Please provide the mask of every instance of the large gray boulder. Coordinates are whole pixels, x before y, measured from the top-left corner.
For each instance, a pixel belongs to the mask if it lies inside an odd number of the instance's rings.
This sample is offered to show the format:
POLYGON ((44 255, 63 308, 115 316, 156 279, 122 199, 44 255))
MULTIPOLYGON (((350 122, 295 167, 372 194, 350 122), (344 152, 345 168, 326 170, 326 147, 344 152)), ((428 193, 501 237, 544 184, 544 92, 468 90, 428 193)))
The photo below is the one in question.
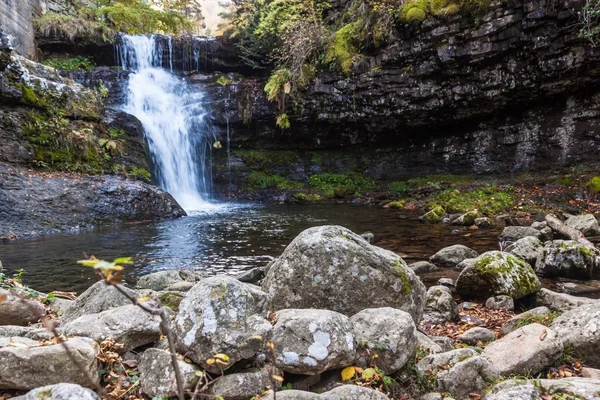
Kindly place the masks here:
POLYGON ((555 399, 583 399, 598 400, 600 391, 600 380, 587 378, 573 377, 568 378, 554 379, 513 379, 502 381, 491 388, 484 398, 484 400, 521 400, 540 399, 539 393, 545 393, 552 394, 555 399), (532 386, 536 388, 538 392, 538 397, 533 397, 533 393, 532 386), (532 397, 527 397, 528 392, 532 397))
MULTIPOLYGON (((276 398, 280 400, 390 400, 387 396, 381 392, 368 388, 355 385, 342 385, 321 394, 297 390, 286 390, 277 392, 276 398)), ((266 400, 273 400, 274 398, 272 390, 268 395, 263 398, 266 400)))
POLYGON ((476 351, 466 348, 449 351, 445 353, 433 354, 422 359, 417 365, 418 369, 425 375, 435 379, 437 383, 437 389, 442 392, 449 392, 450 394, 459 398, 468 398, 470 393, 480 393, 487 386, 487 382, 498 378, 499 374, 496 368, 486 359, 478 355, 476 351))
POLYGON ((538 230, 534 228, 530 227, 522 226, 508 226, 504 228, 499 237, 499 242, 507 242, 512 243, 529 236, 535 237, 539 239, 542 237, 542 233, 538 230))
POLYGON ((510 254, 498 251, 490 251, 479 256, 469 265, 462 270, 456 282, 456 291, 464 298, 486 298, 497 295, 506 295, 518 299, 537 292, 541 287, 541 283, 530 265, 524 261, 510 254))
POLYGON ((502 376, 518 375, 527 374, 535 375, 550 366, 562 356, 564 348, 563 342, 554 330, 537 323, 532 323, 515 330, 504 337, 489 344, 485 347, 483 354, 499 371, 502 376))
POLYGON ((99 397, 94 391, 76 384, 66 383, 57 383, 59 384, 50 385, 37 388, 25 394, 25 395, 12 398, 12 400, 97 400, 99 397))
POLYGON ((556 311, 569 311, 585 304, 591 304, 596 303, 600 307, 600 300, 577 296, 570 295, 563 293, 558 293, 545 288, 542 288, 537 294, 536 301, 538 305, 547 307, 556 311))
POLYGON ((0 385, 0 389, 8 389, 31 390, 43 386, 61 383, 72 383, 90 387, 98 383, 98 362, 96 358, 99 348, 96 342, 88 338, 72 338, 62 344, 42 345, 37 341, 16 337, 11 338, 0 338, 0 385), (90 382, 83 371, 69 357, 74 357, 83 368, 87 371, 94 382, 90 382))
POLYGON ((425 299, 425 286, 415 274, 398 255, 370 244, 358 235, 340 226, 321 226, 308 229, 297 236, 270 268, 263 283, 263 289, 269 293, 271 307, 274 311, 286 308, 318 308, 332 310, 349 316, 367 308, 390 307, 400 309, 409 313, 415 321, 420 321, 425 299))
POLYGON ((251 358, 263 348, 263 341, 257 337, 265 337, 272 329, 271 324, 259 314, 265 312, 267 298, 266 294, 254 286, 240 282, 232 277, 219 276, 204 279, 195 285, 185 296, 179 306, 179 311, 175 319, 173 330, 176 336, 177 350, 205 368, 213 372, 219 372, 219 369, 205 362, 214 355, 223 353, 230 357, 229 365, 224 366, 225 370, 239 360, 251 358))
MULTIPOLYGON (((108 285, 103 281, 98 281, 81 294, 71 305, 60 318, 62 324, 76 319, 87 314, 95 314, 116 307, 132 304, 131 300, 118 291, 114 286, 108 285)), ((134 298, 140 297, 135 291, 128 288, 124 289, 134 298)))
POLYGON ((577 242, 572 240, 553 240, 545 243, 542 253, 538 257, 535 266, 536 273, 543 276, 552 277, 562 277, 580 279, 591 279, 597 268, 595 255, 588 249, 577 242))
MULTIPOLYGON (((178 392, 175 372, 171 362, 171 356, 168 351, 152 348, 146 350, 141 354, 138 365, 138 369, 140 374, 141 389, 143 393, 152 398, 158 397, 163 398, 176 397, 178 392)), ((193 391, 196 384, 199 378, 195 373, 200 370, 197 366, 178 359, 177 363, 183 379, 185 389, 193 391)))
POLYGON ((415 355, 418 342, 416 335, 417 331, 414 322, 409 314, 400 310, 385 307, 376 309, 366 309, 356 314, 350 318, 353 333, 358 346, 356 358, 356 364, 364 368, 369 367, 376 353, 376 364, 386 375, 390 375, 402 368, 415 355))
POLYGON ((582 214, 584 215, 571 216, 565 221, 565 225, 572 228, 576 229, 580 231, 586 236, 596 236, 600 235, 600 226, 596 217, 592 214, 582 214))
POLYGON ((315 375, 330 369, 343 368, 353 364, 356 352, 355 340, 349 318, 337 312, 327 310, 297 309, 287 309, 277 312, 277 322, 272 330, 271 342, 275 344, 274 352, 276 356, 275 365, 283 371, 296 374, 315 375))
POLYGON ((429 261, 437 266, 446 267, 454 267, 458 264, 465 259, 471 258, 475 258, 479 255, 476 251, 469 248, 463 245, 456 244, 442 249, 430 257, 429 261))
POLYGON ((518 240, 506 248, 505 251, 512 254, 521 259, 525 261, 531 265, 535 265, 538 258, 543 252, 544 245, 541 240, 532 236, 528 236, 518 240))
POLYGON ((423 320, 431 323, 438 324, 456 320, 458 316, 458 307, 451 294, 449 289, 445 286, 432 286, 427 290, 426 297, 426 303, 424 311, 423 320))
POLYGON ((566 312, 557 318, 550 327, 564 342, 565 346, 568 346, 582 356, 587 366, 595 368, 600 368, 600 303, 590 303, 566 312))
MULTIPOLYGON (((267 366, 259 370, 254 370, 243 372, 229 374, 222 377, 213 384, 208 391, 208 394, 221 397, 225 400, 247 400, 253 398, 263 393, 268 388, 276 384, 278 390, 281 385, 278 381, 272 379, 272 374, 271 367, 267 366)), ((273 373, 278 374, 276 370, 273 373)))
POLYGON ((40 318, 46 314, 45 307, 38 301, 31 299, 23 298, 12 293, 7 290, 0 289, 0 299, 5 299, 0 302, 0 326, 5 325, 11 325, 26 326, 30 323, 37 322, 40 318))
POLYGON ((181 288, 186 288, 186 292, 195 283, 208 276, 208 274, 190 270, 169 270, 165 271, 161 271, 142 276, 138 281, 136 285, 137 289, 148 289, 156 291, 181 290, 181 288))
POLYGON ((123 344, 122 352, 126 352, 141 346, 152 343, 158 340, 161 334, 160 325, 160 317, 147 313, 138 306, 134 305, 126 305, 94 314, 90 314, 84 315, 64 325, 60 330, 63 333, 68 336, 76 336, 89 337, 100 343, 105 340, 111 338, 117 342, 123 344))
POLYGON ((486 343, 492 341, 496 339, 496 334, 492 331, 486 328, 480 327, 475 327, 468 330, 457 336, 456 340, 457 339, 464 343, 471 345, 476 345, 481 342, 482 343, 486 343))
POLYGON ((485 400, 540 400, 540 393, 535 385, 528 383, 524 384, 511 387, 492 389, 492 392, 484 397, 485 400))

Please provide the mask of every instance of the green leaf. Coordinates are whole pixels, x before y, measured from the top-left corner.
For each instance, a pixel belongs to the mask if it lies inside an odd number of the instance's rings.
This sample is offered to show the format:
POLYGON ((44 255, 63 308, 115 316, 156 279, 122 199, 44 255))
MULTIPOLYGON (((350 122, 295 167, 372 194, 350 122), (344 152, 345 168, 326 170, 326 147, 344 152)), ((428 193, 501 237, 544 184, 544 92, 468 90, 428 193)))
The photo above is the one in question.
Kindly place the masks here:
POLYGON ((114 260, 114 264, 133 264, 132 257, 121 257, 114 260))

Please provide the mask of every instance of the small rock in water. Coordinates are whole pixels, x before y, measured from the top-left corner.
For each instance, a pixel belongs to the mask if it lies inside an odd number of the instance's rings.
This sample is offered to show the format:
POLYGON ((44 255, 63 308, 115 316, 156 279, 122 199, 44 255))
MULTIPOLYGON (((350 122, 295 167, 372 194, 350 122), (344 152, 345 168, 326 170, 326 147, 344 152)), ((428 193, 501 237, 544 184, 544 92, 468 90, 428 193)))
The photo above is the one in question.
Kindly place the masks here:
POLYGON ((449 278, 441 278, 437 281, 437 285, 448 287, 452 292, 455 288, 455 287, 453 279, 449 278))
POLYGON ((489 218, 485 217, 475 218, 475 225, 481 228, 492 228, 494 225, 490 220, 489 218))
POLYGON ((493 310, 498 310, 504 308, 510 310, 514 310, 514 300, 509 296, 501 295, 497 295, 499 296, 494 296, 487 299, 485 304, 488 309, 493 310))
POLYGON ((434 264, 439 266, 448 267, 454 267, 465 259, 474 258, 478 256, 477 252, 463 245, 454 245, 452 246, 446 247, 440 250, 432 256, 430 257, 429 261, 434 264))
POLYGON ((256 284, 262 280, 265 276, 265 267, 257 267, 243 272, 237 275, 235 278, 242 282, 256 284))
POLYGON ((450 234, 453 235, 455 235, 456 236, 460 234, 460 230, 456 229, 455 229, 453 230, 452 230, 450 234))
POLYGON ((408 265, 408 267, 412 269, 416 274, 419 274, 426 273, 438 270, 439 268, 437 267, 433 264, 427 261, 420 261, 408 265))
POLYGON ((365 232, 367 233, 363 233, 359 235, 369 243, 373 243, 375 239, 375 235, 374 234, 370 232, 365 232))

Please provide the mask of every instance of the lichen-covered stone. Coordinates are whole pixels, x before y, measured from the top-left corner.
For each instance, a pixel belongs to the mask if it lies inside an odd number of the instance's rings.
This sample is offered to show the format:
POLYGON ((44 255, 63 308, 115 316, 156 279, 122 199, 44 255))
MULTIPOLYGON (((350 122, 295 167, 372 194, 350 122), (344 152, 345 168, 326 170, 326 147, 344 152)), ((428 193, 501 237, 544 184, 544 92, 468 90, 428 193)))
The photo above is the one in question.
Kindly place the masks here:
POLYGON ((315 375, 330 369, 343 368, 353 364, 356 352, 356 345, 351 324, 348 318, 337 312, 325 310, 288 309, 277 312, 277 322, 273 329, 271 340, 275 344, 274 352, 276 356, 275 365, 284 371, 296 374, 315 375))
MULTIPOLYGON (((143 393, 152 398, 167 398, 177 396, 177 383, 174 369, 171 363, 171 356, 168 351, 152 348, 146 350, 141 354, 138 365, 138 369, 140 373, 141 388, 143 393)), ((193 391, 196 383, 199 378, 195 372, 200 370, 198 367, 182 360, 177 360, 178 364, 184 384, 184 389, 193 391)))
POLYGON ((349 230, 340 226, 321 226, 305 230, 294 239, 270 268, 263 283, 263 288, 269 295, 271 309, 275 311, 286 308, 318 308, 332 310, 348 315, 352 315, 366 308, 393 307, 410 313, 417 322, 421 318, 425 297, 425 286, 415 274, 398 255, 370 244, 349 230))
POLYGON ((417 348, 416 325, 409 314, 400 310, 385 307, 376 309, 366 309, 356 314, 350 318, 353 333, 358 346, 356 357, 356 365, 365 368, 371 366, 371 361, 375 360, 376 364, 386 375, 390 375, 402 368, 409 360, 413 358, 417 348))
POLYGON ((537 292, 542 285, 530 265, 524 261, 510 254, 498 251, 489 251, 476 258, 471 265, 463 269, 456 282, 457 293, 466 298, 485 298, 497 295, 506 295, 518 299, 537 292))
POLYGON ((595 368, 600 368, 600 303, 594 303, 586 304, 566 312, 557 318, 550 327, 565 344, 571 348, 582 357, 586 365, 595 368))
POLYGON ((538 258, 543 251, 544 245, 541 240, 535 237, 531 236, 527 236, 518 240, 506 248, 505 251, 512 254, 521 259, 522 259, 531 265, 534 266, 538 258))
POLYGON ((539 393, 551 393, 555 398, 596 400, 600 391, 600 380, 587 378, 575 377, 569 377, 558 379, 524 379, 516 378, 503 381, 497 384, 490 389, 484 400, 537 400, 540 398, 539 393), (537 391, 533 392, 532 386, 537 391))
POLYGON ((271 366, 266 366, 259 370, 253 370, 229 374, 224 376, 214 383, 207 392, 210 394, 221 397, 225 400, 247 400, 252 398, 265 392, 268 387, 272 388, 275 383, 277 391, 282 384, 271 376, 281 374, 276 368, 273 372, 271 366))
POLYGON ((438 266, 449 267, 454 267, 465 259, 474 258, 478 256, 477 252, 463 245, 451 245, 453 246, 446 247, 440 250, 432 256, 430 257, 429 261, 434 264, 438 266))
POLYGON ((538 256, 535 266, 536 272, 541 275, 551 277, 562 277, 580 279, 590 279, 597 269, 596 257, 590 250, 573 240, 555 240, 550 242, 546 242, 542 251, 538 256))
POLYGON ((57 384, 45 386, 34 389, 22 396, 13 397, 13 400, 97 400, 99 397, 94 391, 76 384, 66 383, 59 383, 57 384))
POLYGON ((445 286, 433 286, 428 289, 426 296, 426 302, 423 319, 424 321, 436 324, 444 323, 444 322, 457 320, 458 312, 458 307, 451 294, 450 290, 445 286))
MULTIPOLYGON (((282 400, 390 400, 386 395, 379 391, 365 387, 354 385, 341 385, 329 391, 319 394, 297 390, 285 390, 277 393, 276 398, 282 400)), ((267 400, 273 400, 274 398, 272 390, 264 399, 267 400)))
POLYGON ((596 236, 600 235, 600 226, 596 217, 592 214, 582 214, 584 215, 571 216, 565 221, 565 225, 572 228, 576 229, 580 231, 586 236, 596 236))
POLYGON ((240 282, 234 278, 225 276, 218 276, 205 279, 196 284, 185 296, 179 306, 179 311, 175 319, 173 330, 176 336, 177 350, 210 371, 219 372, 215 365, 210 365, 205 362, 214 355, 224 353, 229 357, 229 364, 222 367, 226 370, 239 360, 251 358, 263 348, 263 341, 259 337, 265 337, 271 330, 271 324, 260 315, 266 311, 267 294, 253 286, 240 282))
POLYGON ((497 368, 502 376, 529 374, 535 375, 550 366, 562 356, 564 347, 563 341, 557 333, 553 330, 540 324, 534 323, 522 327, 510 333, 504 337, 489 344, 485 348, 482 354, 491 361, 493 365, 497 368))

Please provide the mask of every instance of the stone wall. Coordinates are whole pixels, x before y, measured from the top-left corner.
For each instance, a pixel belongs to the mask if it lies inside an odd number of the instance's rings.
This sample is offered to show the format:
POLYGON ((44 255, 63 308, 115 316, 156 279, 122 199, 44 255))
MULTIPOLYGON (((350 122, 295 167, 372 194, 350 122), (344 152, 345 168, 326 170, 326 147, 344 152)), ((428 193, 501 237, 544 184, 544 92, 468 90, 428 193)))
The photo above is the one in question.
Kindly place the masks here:
POLYGON ((35 57, 36 50, 35 43, 35 33, 33 23, 34 20, 41 15, 42 7, 40 0, 0 0, 0 25, 4 31, 13 37, 12 42, 15 49, 21 54, 30 57, 35 57))

